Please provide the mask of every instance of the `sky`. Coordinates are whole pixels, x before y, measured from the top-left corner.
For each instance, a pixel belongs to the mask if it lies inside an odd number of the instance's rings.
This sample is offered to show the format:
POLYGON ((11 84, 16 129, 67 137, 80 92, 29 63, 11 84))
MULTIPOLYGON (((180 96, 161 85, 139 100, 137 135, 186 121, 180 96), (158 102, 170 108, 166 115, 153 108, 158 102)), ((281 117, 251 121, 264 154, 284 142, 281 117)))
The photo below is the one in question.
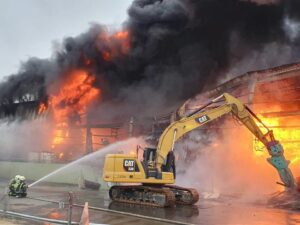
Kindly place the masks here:
POLYGON ((26 60, 30 57, 47 58, 51 57, 52 50, 55 42, 61 42, 64 37, 75 36, 87 30, 91 23, 98 23, 107 25, 111 27, 118 27, 127 19, 127 9, 133 0, 40 0, 0 0, 0 81, 4 77, 13 73, 17 72, 21 62, 26 60))

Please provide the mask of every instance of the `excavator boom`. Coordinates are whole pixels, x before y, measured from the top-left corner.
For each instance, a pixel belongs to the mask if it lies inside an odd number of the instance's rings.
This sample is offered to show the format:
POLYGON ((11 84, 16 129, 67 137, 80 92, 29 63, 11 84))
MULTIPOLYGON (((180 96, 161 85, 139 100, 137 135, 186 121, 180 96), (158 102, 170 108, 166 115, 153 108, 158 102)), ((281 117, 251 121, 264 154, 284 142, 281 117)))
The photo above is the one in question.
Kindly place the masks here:
POLYGON ((279 174, 281 180, 284 186, 291 188, 295 185, 293 176, 288 166, 290 162, 285 159, 283 147, 274 137, 272 131, 268 129, 258 117, 245 105, 239 100, 227 93, 226 93, 212 100, 199 109, 184 117, 182 108, 180 113, 182 117, 177 121, 174 122, 165 129, 159 140, 155 162, 158 172, 165 163, 168 153, 173 150, 175 142, 185 134, 228 113, 232 113, 236 119, 237 119, 259 140, 265 145, 271 157, 266 160, 275 167, 279 174), (209 109, 207 108, 212 104, 220 101, 224 102, 221 105, 215 108, 209 109), (267 132, 263 133, 261 128, 257 125, 256 121, 264 126, 267 132))

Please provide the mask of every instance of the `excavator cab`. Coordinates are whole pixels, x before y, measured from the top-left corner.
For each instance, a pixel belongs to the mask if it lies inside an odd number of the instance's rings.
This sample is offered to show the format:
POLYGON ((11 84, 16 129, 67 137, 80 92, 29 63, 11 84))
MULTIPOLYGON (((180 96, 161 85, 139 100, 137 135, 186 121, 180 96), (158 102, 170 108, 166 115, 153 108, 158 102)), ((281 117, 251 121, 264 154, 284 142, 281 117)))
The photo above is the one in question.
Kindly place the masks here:
POLYGON ((151 166, 154 167, 154 162, 156 155, 156 149, 154 148, 146 148, 144 149, 143 158, 143 164, 144 164, 151 167, 151 166))
MULTIPOLYGON (((144 150, 142 164, 145 171, 147 177, 156 177, 157 173, 157 170, 155 166, 155 160, 157 152, 157 149, 153 148, 145 148, 144 150)), ((170 151, 167 156, 165 165, 162 165, 161 171, 164 172, 172 172, 174 176, 175 179, 176 175, 175 158, 173 151, 170 151)))
POLYGON ((144 151, 143 156, 143 160, 141 162, 143 166, 145 172, 145 176, 148 178, 149 177, 156 177, 157 171, 157 170, 155 166, 155 160, 154 162, 156 155, 156 149, 154 148, 145 148, 144 151))

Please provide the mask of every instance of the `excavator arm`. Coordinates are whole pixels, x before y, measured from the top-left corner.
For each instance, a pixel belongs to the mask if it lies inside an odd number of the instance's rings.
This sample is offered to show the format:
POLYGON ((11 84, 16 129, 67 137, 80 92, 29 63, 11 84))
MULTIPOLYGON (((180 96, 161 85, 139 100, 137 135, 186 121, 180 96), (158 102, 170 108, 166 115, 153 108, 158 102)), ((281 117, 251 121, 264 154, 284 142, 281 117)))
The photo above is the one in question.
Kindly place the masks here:
POLYGON ((281 180, 284 186, 292 189, 295 185, 293 176, 288 166, 290 162, 285 159, 283 147, 274 137, 272 131, 268 129, 258 117, 245 105, 239 100, 227 93, 225 93, 209 102, 199 109, 185 116, 182 112, 182 106, 181 109, 181 118, 178 120, 170 124, 164 131, 159 140, 155 161, 155 165, 158 172, 161 172, 162 165, 164 165, 166 161, 168 153, 173 150, 175 142, 185 134, 209 122, 221 117, 226 114, 230 113, 247 127, 250 132, 265 145, 270 156, 267 160, 278 172, 281 180), (223 104, 215 108, 207 108, 211 105, 222 100, 223 104), (261 123, 268 132, 264 134, 261 129, 256 123, 255 121, 261 123))

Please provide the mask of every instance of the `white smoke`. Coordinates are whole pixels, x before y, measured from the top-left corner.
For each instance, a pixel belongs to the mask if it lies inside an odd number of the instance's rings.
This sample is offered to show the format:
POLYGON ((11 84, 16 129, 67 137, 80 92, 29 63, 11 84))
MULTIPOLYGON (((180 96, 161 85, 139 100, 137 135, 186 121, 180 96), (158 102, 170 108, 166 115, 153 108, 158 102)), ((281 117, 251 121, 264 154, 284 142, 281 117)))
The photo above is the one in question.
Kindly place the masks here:
POLYGON ((49 146, 51 145, 52 133, 52 124, 42 118, 37 120, 32 121, 14 122, 9 124, 1 123, 0 128, 1 137, 0 140, 0 151, 1 159, 9 159, 13 158, 16 160, 21 159, 26 160, 29 152, 38 152, 49 151, 49 146))
POLYGON ((286 17, 284 20, 284 22, 283 27, 287 36, 291 42, 292 42, 296 41, 297 37, 298 39, 300 35, 300 23, 298 21, 291 19, 293 18, 286 17))
MULTIPOLYGON (((211 193, 213 197, 233 195, 238 197, 239 200, 248 201, 253 201, 260 200, 262 195, 271 193, 281 188, 274 183, 279 180, 277 173, 267 162, 265 158, 255 156, 253 151, 252 144, 253 137, 246 128, 235 126, 232 122, 228 122, 221 127, 227 127, 219 131, 221 132, 217 135, 213 134, 204 135, 201 130, 193 133, 204 137, 204 139, 209 140, 205 145, 203 141, 198 142, 198 148, 195 148, 195 141, 187 138, 184 142, 185 148, 197 150, 197 157, 193 156, 192 159, 188 159, 185 163, 178 163, 178 167, 179 173, 177 179, 177 184, 198 189, 199 192, 207 197, 207 193, 211 193)), ((186 150, 177 148, 179 152, 186 150)))

